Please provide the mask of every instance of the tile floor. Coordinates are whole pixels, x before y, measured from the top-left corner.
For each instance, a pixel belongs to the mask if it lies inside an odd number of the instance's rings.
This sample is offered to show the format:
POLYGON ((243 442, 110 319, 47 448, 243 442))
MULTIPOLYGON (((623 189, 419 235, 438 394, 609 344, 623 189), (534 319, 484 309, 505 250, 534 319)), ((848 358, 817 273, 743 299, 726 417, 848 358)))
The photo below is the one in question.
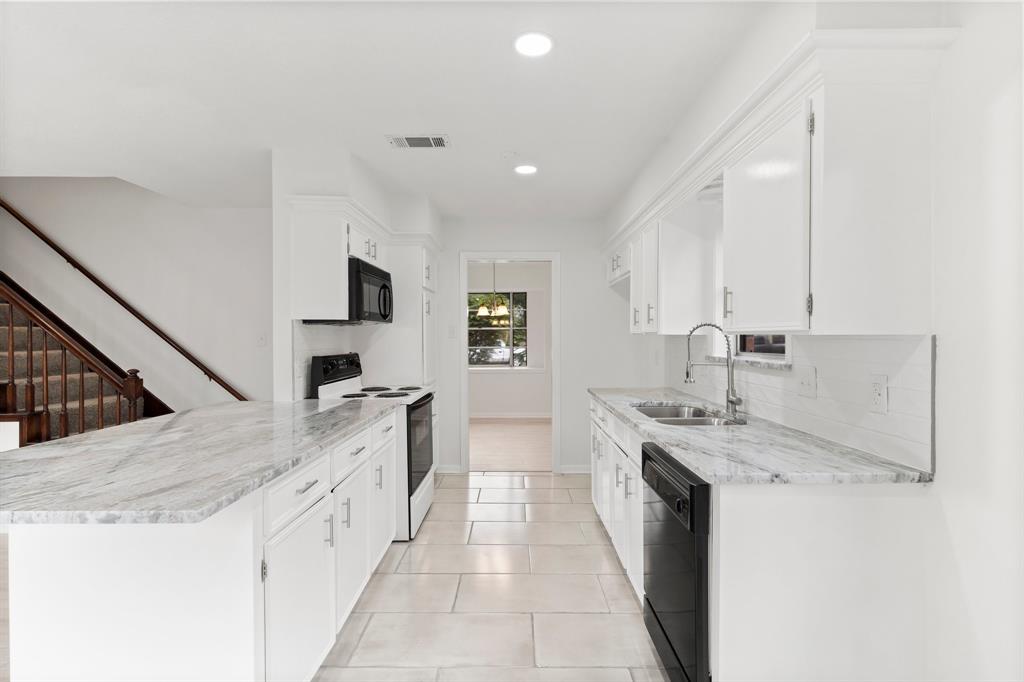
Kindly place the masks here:
POLYGON ((551 443, 552 431, 550 419, 493 419, 473 418, 469 426, 469 440, 471 469, 484 472, 518 470, 545 472, 551 470, 551 443))
POLYGON ((394 543, 375 573, 315 680, 319 682, 654 682, 664 680, 634 593, 589 500, 589 476, 528 472, 438 476, 437 500, 413 543, 394 543))

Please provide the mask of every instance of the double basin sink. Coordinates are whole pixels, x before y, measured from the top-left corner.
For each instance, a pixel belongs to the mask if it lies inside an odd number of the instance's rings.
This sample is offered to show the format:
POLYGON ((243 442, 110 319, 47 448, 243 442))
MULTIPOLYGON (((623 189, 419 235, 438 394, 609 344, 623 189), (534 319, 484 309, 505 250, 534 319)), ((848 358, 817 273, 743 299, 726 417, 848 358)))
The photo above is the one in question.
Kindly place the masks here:
POLYGON ((652 418, 657 423, 673 426, 735 426, 742 425, 746 423, 740 419, 735 419, 723 413, 715 411, 710 411, 704 408, 685 404, 677 405, 651 406, 633 406, 634 409, 645 416, 652 418))

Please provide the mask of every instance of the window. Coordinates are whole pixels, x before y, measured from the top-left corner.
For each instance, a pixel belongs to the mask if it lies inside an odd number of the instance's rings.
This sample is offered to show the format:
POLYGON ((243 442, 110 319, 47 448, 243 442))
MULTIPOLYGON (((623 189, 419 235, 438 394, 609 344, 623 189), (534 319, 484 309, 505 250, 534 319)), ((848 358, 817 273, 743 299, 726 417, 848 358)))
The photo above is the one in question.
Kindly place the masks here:
POLYGON ((527 367, 527 293, 523 292, 469 293, 467 305, 468 333, 468 362, 471 367, 527 367), (507 306, 509 314, 500 316, 492 314, 502 306, 507 306), (479 314, 484 307, 488 313, 485 317, 479 314))
POLYGON ((744 334, 736 336, 737 353, 750 354, 786 355, 786 335, 756 334, 744 334))

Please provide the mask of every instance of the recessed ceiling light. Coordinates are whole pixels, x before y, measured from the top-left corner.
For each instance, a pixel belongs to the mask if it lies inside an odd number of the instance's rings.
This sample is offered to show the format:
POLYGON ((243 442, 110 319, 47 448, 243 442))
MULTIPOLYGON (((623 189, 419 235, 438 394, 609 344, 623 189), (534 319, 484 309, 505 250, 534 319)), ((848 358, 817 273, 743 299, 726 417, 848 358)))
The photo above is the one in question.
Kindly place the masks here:
POLYGON ((519 165, 514 168, 515 172, 520 175, 531 175, 536 174, 538 170, 536 166, 527 164, 522 164, 524 165, 519 165))
POLYGON ((542 33, 533 32, 520 35, 515 42, 515 50, 522 55, 530 57, 539 57, 547 54, 552 48, 552 41, 550 37, 542 33))

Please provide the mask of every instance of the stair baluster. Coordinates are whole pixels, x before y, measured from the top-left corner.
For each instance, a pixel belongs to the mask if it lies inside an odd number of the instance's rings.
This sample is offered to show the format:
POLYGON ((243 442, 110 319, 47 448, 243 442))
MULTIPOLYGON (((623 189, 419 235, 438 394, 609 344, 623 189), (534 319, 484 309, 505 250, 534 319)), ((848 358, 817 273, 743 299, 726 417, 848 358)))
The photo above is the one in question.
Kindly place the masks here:
POLYGON ((79 359, 79 378, 78 387, 79 399, 78 422, 78 433, 85 433, 85 364, 79 359))
POLYGON ((97 373, 98 386, 97 421, 97 429, 104 429, 104 408, 105 406, 103 380, 102 376, 97 373))
POLYGON ((69 428, 68 422, 67 399, 67 349, 61 344, 61 368, 60 372, 61 398, 59 417, 59 437, 63 438, 68 436, 69 428))
MULTIPOLYGON (((33 322, 28 319, 27 328, 27 380, 24 389, 24 408, 26 412, 34 412, 36 408, 34 376, 34 361, 33 322)), ((9 327, 13 330, 13 316, 9 327)))
POLYGON ((49 383, 48 348, 48 334, 44 329, 43 334, 42 373, 42 410, 41 419, 40 438, 43 443, 50 439, 51 432, 51 423, 49 407, 49 383))
POLYGON ((15 380, 15 368, 14 317, 14 309, 13 304, 8 303, 8 371, 4 402, 3 408, 5 412, 12 413, 17 412, 17 394, 15 380))

